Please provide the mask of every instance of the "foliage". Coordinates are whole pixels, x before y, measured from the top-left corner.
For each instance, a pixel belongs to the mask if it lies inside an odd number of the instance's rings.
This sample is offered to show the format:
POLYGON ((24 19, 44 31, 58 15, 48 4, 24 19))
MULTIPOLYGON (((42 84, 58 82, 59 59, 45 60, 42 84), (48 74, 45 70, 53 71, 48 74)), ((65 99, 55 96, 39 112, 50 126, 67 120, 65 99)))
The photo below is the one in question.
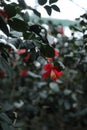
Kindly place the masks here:
MULTIPOLYGON (((43 100, 44 99, 48 96, 48 92, 44 89, 43 91, 41 87, 48 84, 53 81, 51 80, 53 79, 57 80, 57 78, 62 75, 62 69, 59 68, 55 66, 54 61, 59 61, 59 59, 54 57, 56 56, 57 58, 59 51, 54 48, 50 43, 47 37, 48 33, 46 29, 42 26, 39 24, 35 24, 33 23, 31 24, 28 12, 27 10, 32 10, 36 15, 40 17, 41 14, 36 10, 26 4, 25 1, 18 0, 18 4, 14 2, 8 3, 2 0, 1 2, 0 17, 0 31, 1 29, 2 33, 0 36, 0 88, 1 86, 0 91, 1 97, 0 102, 1 106, 0 115, 0 129, 5 130, 19 130, 30 129, 31 125, 30 126, 31 121, 34 117, 39 116, 41 110, 44 105, 43 100), (49 72, 49 68, 46 74, 46 76, 47 80, 43 79, 42 75, 44 74, 43 69, 44 65, 48 63, 53 65, 51 70, 50 68, 50 74, 49 72), (56 75, 57 72, 59 75, 56 75), (61 75, 59 73, 61 72, 61 75), (57 76, 56 78, 54 77, 57 76)), ((40 3, 41 1, 38 3, 42 5, 46 3, 40 3)), ((57 87, 56 89, 53 91, 56 91, 57 87)), ((48 8, 47 11, 48 13, 48 8)))
MULTIPOLYGON (((73 128, 79 129, 87 126, 87 105, 86 107, 87 101, 86 90, 87 86, 86 82, 87 78, 87 36, 86 32, 87 28, 87 23, 85 22, 87 19, 87 14, 82 15, 79 19, 79 25, 71 25, 70 28, 72 32, 72 37, 70 38, 66 37, 64 34, 59 31, 57 25, 55 25, 49 21, 48 24, 49 30, 47 30, 39 23, 30 22, 30 17, 27 10, 32 10, 36 15, 40 17, 42 15, 38 11, 29 6, 22 0, 18 0, 18 3, 7 3, 2 0, 1 5, 3 7, 0 12, 0 28, 4 34, 0 35, 0 92, 1 96, 0 101, 0 130, 28 130, 30 129, 41 130, 45 129, 50 130, 58 130, 58 127, 60 130, 67 129, 75 129, 73 128), (75 37, 75 33, 79 31, 82 35, 82 38, 75 37), (57 39, 56 43, 53 39, 53 35, 57 39)), ((51 15, 52 9, 53 9, 59 12, 61 10, 56 5, 57 0, 48 0, 50 1, 44 0, 38 0, 38 3, 46 9, 48 15, 51 15)))

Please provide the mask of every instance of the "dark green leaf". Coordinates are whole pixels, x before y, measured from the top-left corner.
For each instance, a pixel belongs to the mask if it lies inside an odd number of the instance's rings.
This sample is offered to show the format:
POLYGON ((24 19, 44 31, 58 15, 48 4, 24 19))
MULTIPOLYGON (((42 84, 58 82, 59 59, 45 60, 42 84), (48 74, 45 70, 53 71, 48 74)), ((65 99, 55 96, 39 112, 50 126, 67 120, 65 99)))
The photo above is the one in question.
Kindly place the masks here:
POLYGON ((38 3, 41 5, 43 5, 47 3, 47 0, 38 0, 38 3))
POLYGON ((41 50, 40 48, 42 54, 46 57, 53 58, 54 56, 54 51, 53 47, 50 46, 46 44, 42 44, 41 46, 41 50))
POLYGON ((60 10, 58 6, 54 5, 53 5, 50 7, 56 11, 60 12, 60 10))
POLYGON ((2 30, 8 37, 9 35, 9 31, 7 26, 3 18, 0 16, 0 30, 2 30))
POLYGON ((41 13, 34 9, 33 10, 34 14, 38 16, 39 17, 41 17, 41 13))
POLYGON ((7 76, 8 74, 11 78, 12 74, 12 70, 5 59, 1 56, 0 57, 0 68, 7 73, 7 76))
POLYGON ((50 14, 51 16, 52 10, 53 9, 49 6, 47 5, 43 7, 46 9, 46 10, 49 16, 50 14))
POLYGON ((21 13, 21 15, 25 22, 29 22, 29 13, 26 11, 25 13, 21 13))
POLYGON ((79 28, 73 25, 71 25, 70 28, 72 30, 81 32, 83 31, 79 28))
POLYGON ((4 113, 0 113, 0 120, 3 121, 8 124, 12 124, 12 120, 4 113))
POLYGON ((24 39, 29 39, 30 40, 35 39, 35 34, 31 32, 24 32, 23 35, 24 39))
POLYGON ((4 130, 15 130, 13 126, 12 128, 12 126, 7 124, 7 123, 2 122, 1 125, 1 126, 3 129, 4 130))
POLYGON ((58 1, 59 0, 49 0, 49 4, 52 4, 58 1))
POLYGON ((66 110, 69 110, 71 108, 71 104, 66 100, 64 102, 64 106, 66 110))
POLYGON ((72 95, 71 96, 74 101, 77 101, 77 97, 76 93, 72 93, 72 95))
POLYGON ((4 7, 8 16, 8 18, 10 18, 14 16, 18 13, 20 12, 20 8, 16 3, 12 3, 10 4, 6 4, 4 7))
POLYGON ((58 93, 60 91, 59 87, 57 83, 51 82, 49 85, 49 86, 53 92, 58 93))
POLYGON ((29 31, 34 32, 34 33, 39 34, 41 31, 41 26, 36 24, 34 25, 33 25, 29 27, 29 31))
POLYGON ((24 0, 18 0, 20 6, 24 9, 28 8, 27 7, 27 5, 24 0))
POLYGON ((8 23, 12 29, 13 29, 20 32, 24 32, 28 30, 28 24, 24 21, 16 18, 12 18, 14 19, 8 21, 8 23))
POLYGON ((19 122, 17 121, 15 125, 15 127, 19 128, 17 129, 18 130, 24 130, 19 127, 22 127, 26 125, 25 122, 19 122))
POLYGON ((66 96, 71 94, 73 92, 71 90, 67 89, 64 90, 64 95, 66 95, 66 96))
POLYGON ((29 72, 29 76, 33 78, 41 78, 41 76, 34 73, 30 71, 29 72))
POLYGON ((61 70, 60 71, 65 69, 65 67, 62 62, 58 61, 55 61, 54 64, 55 67, 59 69, 57 70, 61 70))
POLYGON ((2 105, 2 109, 5 111, 9 111, 13 109, 13 105, 9 104, 11 103, 6 102, 2 105))

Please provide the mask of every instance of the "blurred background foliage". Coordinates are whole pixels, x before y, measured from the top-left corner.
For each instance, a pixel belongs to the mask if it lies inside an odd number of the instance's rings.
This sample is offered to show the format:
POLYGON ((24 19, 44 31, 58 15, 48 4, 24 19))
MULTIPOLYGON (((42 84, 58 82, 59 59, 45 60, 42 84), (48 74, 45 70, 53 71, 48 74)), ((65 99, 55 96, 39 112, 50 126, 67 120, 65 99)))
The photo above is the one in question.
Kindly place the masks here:
MULTIPOLYGON (((75 130, 82 130, 87 128, 87 14, 82 15, 76 19, 76 23, 68 26, 71 31, 71 37, 66 36, 64 33, 64 29, 62 23, 56 24, 53 21, 49 20, 45 22, 45 24, 43 20, 38 20, 36 24, 33 17, 33 21, 28 13, 26 9, 31 10, 39 17, 41 16, 40 12, 27 5, 23 0, 18 0, 18 3, 13 2, 8 4, 5 1, 1 0, 0 5, 6 12, 4 12, 4 18, 2 18, 2 12, 0 12, 0 28, 4 34, 0 34, 0 96, 0 130, 55 130, 70 130, 68 129, 75 130), (41 76, 43 71, 42 67, 43 67, 44 63, 47 63, 46 57, 54 58, 54 48, 59 49, 59 57, 56 57, 52 62, 56 61, 57 66, 63 69, 63 74, 55 83, 52 79, 48 78, 44 80, 41 76), (81 34, 79 38, 77 34, 79 31, 80 35, 81 34), (6 36, 3 35, 6 34, 6 36)), ((44 7, 50 16, 53 9, 59 12, 61 10, 56 5, 57 0, 49 0, 49 4, 47 4, 47 0, 38 0, 38 3, 44 7)))

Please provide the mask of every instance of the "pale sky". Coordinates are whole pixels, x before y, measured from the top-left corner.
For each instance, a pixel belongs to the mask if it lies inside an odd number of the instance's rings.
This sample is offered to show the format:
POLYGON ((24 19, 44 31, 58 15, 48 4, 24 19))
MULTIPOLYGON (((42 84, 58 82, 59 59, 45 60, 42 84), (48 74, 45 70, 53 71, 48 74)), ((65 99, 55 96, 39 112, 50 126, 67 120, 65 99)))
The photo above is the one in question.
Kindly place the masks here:
MULTIPOLYGON (((44 10, 42 6, 37 6, 38 11, 40 11, 42 15, 42 17, 46 17, 50 18, 51 17, 61 19, 68 19, 73 20, 78 17, 84 13, 85 13, 85 10, 80 7, 82 7, 86 9, 87 9, 87 0, 73 0, 74 2, 74 3, 69 0, 58 0, 57 4, 61 11, 61 13, 55 12, 57 11, 52 11, 52 15, 50 16, 48 16, 45 9, 44 10)), ((33 7, 35 6, 35 0, 25 0, 27 3, 33 7)))
MULTIPOLYGON (((50 16, 46 13, 46 11, 42 6, 36 5, 37 10, 40 12, 41 12, 42 16, 42 17, 46 17, 51 18, 49 17, 61 19, 67 19, 74 20, 74 19, 79 17, 81 15, 85 13, 87 9, 87 0, 73 0, 72 1, 74 1, 74 3, 72 2, 71 1, 71 0, 62 0, 58 0, 57 4, 60 9, 61 12, 59 13, 55 11, 52 11, 52 15, 50 16), (85 8, 85 11, 84 9, 83 9, 81 7, 85 8)), ((36 0, 25 0, 27 4, 33 7, 35 7, 35 1, 38 1, 36 0)), ((16 0, 10 0, 13 1, 18 1, 16 0)))

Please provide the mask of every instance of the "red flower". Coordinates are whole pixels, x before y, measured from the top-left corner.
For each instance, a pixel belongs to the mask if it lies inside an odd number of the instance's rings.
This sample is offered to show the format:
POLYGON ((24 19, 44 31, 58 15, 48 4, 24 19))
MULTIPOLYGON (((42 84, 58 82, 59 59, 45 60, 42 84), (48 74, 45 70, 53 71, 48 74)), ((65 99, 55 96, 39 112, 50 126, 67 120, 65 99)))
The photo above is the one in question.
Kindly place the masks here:
POLYGON ((55 55, 54 53, 55 58, 57 56, 59 56, 59 50, 57 49, 55 49, 55 55))
POLYGON ((51 64, 47 63, 49 64, 44 65, 43 69, 47 72, 43 73, 42 78, 43 76, 43 80, 44 79, 48 77, 51 77, 52 79, 52 80, 56 81, 58 77, 62 75, 63 73, 63 72, 58 70, 56 67, 51 64))
POLYGON ((20 49, 17 51, 17 54, 20 54, 18 55, 26 53, 26 49, 20 49))
POLYGON ((0 78, 5 78, 6 74, 4 71, 0 70, 0 78))
MULTIPOLYGON (((17 51, 17 54, 20 54, 18 55, 26 53, 26 49, 20 49, 17 51)), ((30 53, 28 52, 24 58, 25 61, 28 62, 30 57, 30 53)))
POLYGON ((30 53, 28 53, 24 58, 25 61, 28 62, 30 57, 30 53))
POLYGON ((0 9, 0 15, 5 19, 9 18, 8 17, 6 11, 2 9, 0 9))
POLYGON ((24 77, 27 76, 28 76, 28 71, 26 70, 22 70, 20 73, 20 75, 24 77))

